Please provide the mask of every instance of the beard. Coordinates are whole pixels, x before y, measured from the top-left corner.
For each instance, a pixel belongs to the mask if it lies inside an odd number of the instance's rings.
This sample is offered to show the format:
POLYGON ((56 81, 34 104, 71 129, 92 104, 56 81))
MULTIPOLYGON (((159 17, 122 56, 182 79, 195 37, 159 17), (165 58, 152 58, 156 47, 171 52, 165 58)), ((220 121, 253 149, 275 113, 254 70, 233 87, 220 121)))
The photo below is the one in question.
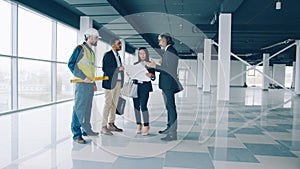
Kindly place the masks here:
POLYGON ((93 43, 90 44, 93 46, 97 46, 97 41, 93 43))

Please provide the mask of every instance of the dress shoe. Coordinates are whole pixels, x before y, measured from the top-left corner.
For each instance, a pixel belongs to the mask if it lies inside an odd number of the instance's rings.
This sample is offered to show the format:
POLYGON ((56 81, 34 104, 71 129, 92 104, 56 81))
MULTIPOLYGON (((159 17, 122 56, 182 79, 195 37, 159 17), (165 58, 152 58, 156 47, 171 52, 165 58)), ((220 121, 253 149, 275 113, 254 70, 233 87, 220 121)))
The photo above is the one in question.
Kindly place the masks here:
POLYGON ((119 128, 113 123, 109 123, 108 129, 111 131, 122 132, 123 132, 123 130, 119 128))
POLYGON ((105 125, 103 128, 102 126, 101 134, 108 135, 113 135, 113 134, 105 125))
POLYGON ((137 134, 141 134, 142 132, 142 125, 140 123, 137 127, 137 131, 136 132, 137 134))
POLYGON ((78 143, 79 144, 86 144, 86 141, 81 137, 79 138, 74 140, 74 142, 78 143))
POLYGON ((163 141, 170 141, 177 140, 177 134, 169 134, 165 137, 160 139, 163 141))
POLYGON ((169 128, 165 128, 167 129, 161 130, 157 133, 162 134, 168 134, 169 132, 169 128))
POLYGON ((145 126, 144 133, 143 131, 142 136, 146 136, 149 135, 150 126, 145 126))

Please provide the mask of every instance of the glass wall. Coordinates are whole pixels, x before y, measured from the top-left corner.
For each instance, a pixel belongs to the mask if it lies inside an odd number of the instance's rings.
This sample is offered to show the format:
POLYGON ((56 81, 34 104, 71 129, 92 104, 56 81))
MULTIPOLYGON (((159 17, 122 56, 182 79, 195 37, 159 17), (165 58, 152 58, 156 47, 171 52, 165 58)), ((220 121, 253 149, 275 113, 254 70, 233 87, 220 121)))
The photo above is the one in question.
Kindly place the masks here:
POLYGON ((11 109, 11 69, 10 65, 11 59, 9 58, 1 57, 0 55, 0 64, 1 62, 0 71, 0 99, 0 112, 5 111, 7 111, 11 109))
POLYGON ((10 65, 11 59, 7 57, 3 56, 4 55, 11 55, 11 4, 7 2, 3 1, 0 1, 0 24, 1 22, 0 31, 0 64, 1 62, 0 71, 0 102, 0 112, 11 110, 11 67, 10 65))
POLYGON ((0 24, 1 22, 0 31, 0 50, 0 54, 9 55, 11 54, 11 4, 7 2, 1 0, 0 3, 0 24))
POLYGON ((62 24, 57 24, 57 60, 63 62, 68 62, 69 59, 73 51, 77 44, 77 31, 74 29, 69 27, 62 24))
POLYGON ((293 75, 293 66, 286 66, 285 75, 285 87, 290 88, 292 87, 293 75))
POLYGON ((24 8, 19 7, 18 12, 18 55, 23 57, 27 57, 39 59, 43 59, 50 60, 51 58, 51 54, 52 32, 52 21, 38 14, 28 10, 24 8))
POLYGON ((29 60, 19 59, 19 79, 18 83, 19 89, 19 108, 23 108, 30 107, 47 103, 51 102, 51 64, 50 62, 34 61, 29 60))
POLYGON ((17 105, 19 109, 27 108, 67 99, 73 98, 73 86, 69 81, 73 77, 67 66, 69 58, 77 44, 77 30, 57 22, 50 18, 35 12, 19 5, 0 0, 0 20, 1 24, 0 29, 0 62, 2 66, 0 68, 0 113, 6 112, 11 110, 12 105, 17 105), (12 32, 13 22, 12 14, 17 15, 17 32, 12 32), (14 75, 11 71, 13 63, 11 59, 17 57, 17 71, 14 75), (53 50, 52 52, 53 39, 57 37, 57 47, 56 56, 52 56, 53 50), (12 91, 12 79, 17 79, 18 87, 18 91, 12 91), (51 99, 52 94, 52 85, 56 85, 57 89, 55 92, 57 97, 56 101, 51 99), (13 43, 18 45, 13 48, 17 50, 18 56, 12 56, 13 43), (18 99, 12 101, 11 95, 17 93, 18 99), (53 34, 53 24, 56 24, 57 34, 53 34), (18 10, 13 10, 12 5, 17 6, 18 10), (16 39, 12 39, 14 33, 18 35, 16 39), (58 78, 54 79, 53 75, 55 72, 58 78), (50 69, 53 64, 56 70, 50 69))
POLYGON ((62 24, 57 24, 57 60, 65 63, 58 63, 57 66, 57 79, 56 83, 57 91, 56 90, 57 98, 58 100, 62 100, 69 99, 73 97, 73 86, 70 82, 70 80, 73 76, 69 69, 68 68, 67 63, 73 51, 77 44, 77 31, 74 29, 69 27, 62 24))
MULTIPOLYGON (((250 69, 252 70, 247 71, 247 78, 246 76, 247 85, 250 87, 255 87, 259 86, 261 87, 262 85, 263 75, 259 72, 254 69, 250 69)), ((262 72, 263 66, 257 66, 256 68, 262 72)), ((251 66, 247 66, 247 70, 251 68, 251 66)))

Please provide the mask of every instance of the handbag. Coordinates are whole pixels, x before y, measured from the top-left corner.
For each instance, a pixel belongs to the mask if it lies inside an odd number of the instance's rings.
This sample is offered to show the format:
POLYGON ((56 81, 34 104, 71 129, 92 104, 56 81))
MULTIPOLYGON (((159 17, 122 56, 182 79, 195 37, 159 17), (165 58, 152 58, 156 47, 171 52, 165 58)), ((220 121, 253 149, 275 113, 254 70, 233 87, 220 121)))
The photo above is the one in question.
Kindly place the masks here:
POLYGON ((126 102, 126 100, 120 96, 119 96, 118 100, 118 104, 116 110, 116 114, 119 115, 123 115, 124 113, 126 102))
POLYGON ((128 82, 127 82, 124 84, 122 89, 121 92, 122 95, 125 96, 133 98, 137 98, 138 96, 137 92, 138 86, 137 84, 132 81, 134 80, 129 79, 128 82))

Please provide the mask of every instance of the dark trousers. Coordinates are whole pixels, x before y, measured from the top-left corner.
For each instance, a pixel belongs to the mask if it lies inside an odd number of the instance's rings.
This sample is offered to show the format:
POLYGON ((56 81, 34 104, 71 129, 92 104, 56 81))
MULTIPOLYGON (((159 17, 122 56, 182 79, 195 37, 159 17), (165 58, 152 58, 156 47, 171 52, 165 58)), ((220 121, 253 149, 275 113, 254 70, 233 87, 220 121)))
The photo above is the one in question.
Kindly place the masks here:
POLYGON ((167 127, 171 134, 172 133, 176 133, 177 129, 177 114, 175 102, 175 94, 173 90, 163 90, 164 101, 166 106, 167 112, 167 127))
POLYGON ((138 87, 138 98, 133 98, 134 107, 135 111, 136 123, 138 124, 142 124, 141 121, 141 113, 142 111, 144 126, 149 126, 149 114, 147 106, 148 101, 149 97, 149 92, 147 91, 139 90, 140 87, 138 87))

